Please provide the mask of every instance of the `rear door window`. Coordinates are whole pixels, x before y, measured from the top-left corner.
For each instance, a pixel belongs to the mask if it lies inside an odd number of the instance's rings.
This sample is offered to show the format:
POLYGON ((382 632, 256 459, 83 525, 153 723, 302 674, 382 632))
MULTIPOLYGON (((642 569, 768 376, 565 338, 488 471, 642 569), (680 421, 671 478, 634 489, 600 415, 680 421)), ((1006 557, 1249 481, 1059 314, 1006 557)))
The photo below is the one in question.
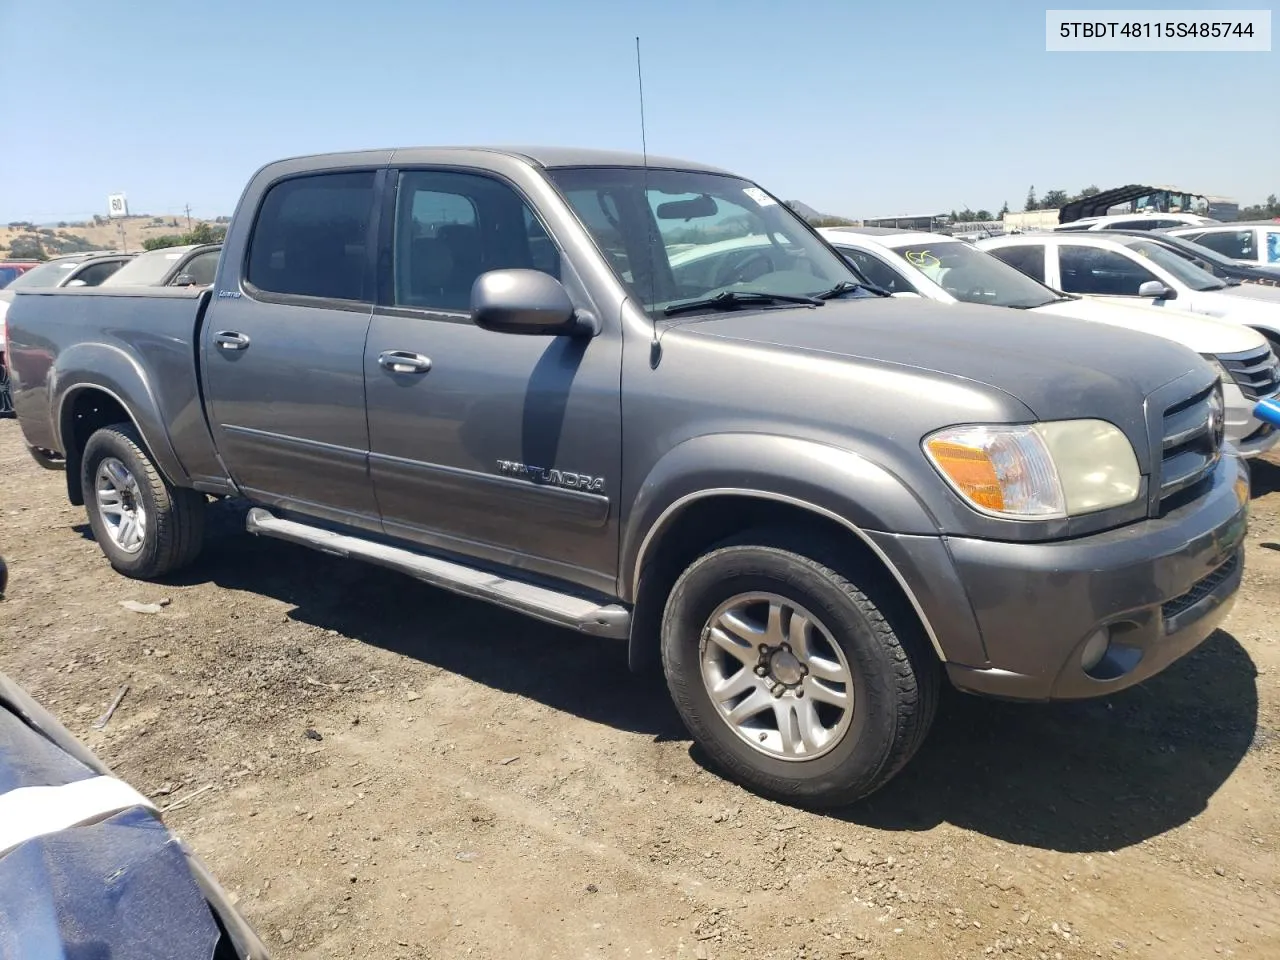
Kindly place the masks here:
POLYGON ((128 261, 114 260, 90 264, 76 273, 73 279, 81 281, 87 286, 97 286, 121 268, 128 261))
POLYGON ((1041 244, 1029 244, 1025 245, 997 247, 986 251, 1028 276, 1043 283, 1045 279, 1045 247, 1041 244))
POLYGON ((362 302, 372 302, 372 275, 369 266, 369 229, 374 207, 374 171, 358 171, 301 176, 276 183, 266 192, 250 240, 246 281, 257 290, 276 294, 362 302))

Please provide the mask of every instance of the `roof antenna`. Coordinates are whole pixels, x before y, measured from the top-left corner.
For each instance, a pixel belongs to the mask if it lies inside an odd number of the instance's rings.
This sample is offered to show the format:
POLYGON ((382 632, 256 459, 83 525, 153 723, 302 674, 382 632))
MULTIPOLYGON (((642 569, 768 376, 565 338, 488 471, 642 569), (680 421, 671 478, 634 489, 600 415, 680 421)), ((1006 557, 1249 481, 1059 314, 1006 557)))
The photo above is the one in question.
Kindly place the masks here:
MULTIPOLYGON (((645 202, 648 202, 649 183, 648 178, 647 143, 644 103, 643 80, 641 56, 640 37, 635 36, 640 118, 640 133, 641 131, 645 202)), ((661 352, 656 319, 651 317, 652 338, 650 348, 650 368, 656 368, 660 360, 661 352)), ((658 238, 650 236, 648 242, 650 261, 650 272, 651 298, 654 292, 653 286, 655 274, 653 244, 658 238)))

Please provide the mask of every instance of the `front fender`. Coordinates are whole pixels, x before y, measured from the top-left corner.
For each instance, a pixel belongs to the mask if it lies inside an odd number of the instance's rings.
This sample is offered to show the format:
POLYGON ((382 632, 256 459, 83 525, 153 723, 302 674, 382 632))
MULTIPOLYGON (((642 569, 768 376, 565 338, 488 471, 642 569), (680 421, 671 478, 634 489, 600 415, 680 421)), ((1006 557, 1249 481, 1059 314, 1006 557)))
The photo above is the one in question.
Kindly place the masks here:
POLYGON ((658 460, 642 483, 623 528, 619 584, 625 600, 634 601, 645 555, 680 509, 695 498, 720 492, 763 495, 812 507, 860 530, 937 536, 939 528, 935 518, 901 478, 856 452, 813 441, 774 435, 744 433, 704 435, 679 443, 658 460))
POLYGON ((101 343, 84 343, 71 346, 58 356, 49 379, 50 408, 53 414, 52 424, 61 453, 69 454, 73 404, 77 395, 86 389, 96 389, 112 397, 129 415, 157 466, 170 482, 180 485, 189 484, 190 478, 174 448, 154 389, 145 371, 135 358, 119 347, 101 343))

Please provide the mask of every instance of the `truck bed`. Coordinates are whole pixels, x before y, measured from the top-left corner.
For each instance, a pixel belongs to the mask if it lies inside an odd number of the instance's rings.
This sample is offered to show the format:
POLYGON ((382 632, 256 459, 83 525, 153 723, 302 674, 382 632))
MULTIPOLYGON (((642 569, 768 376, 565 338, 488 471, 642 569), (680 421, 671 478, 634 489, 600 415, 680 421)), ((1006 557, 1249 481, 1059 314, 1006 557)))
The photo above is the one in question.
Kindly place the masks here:
POLYGON ((190 480, 223 478, 201 404, 198 347, 200 324, 212 293, 207 289, 148 287, 91 288, 18 291, 8 313, 9 356, 15 410, 30 445, 63 454, 60 421, 65 423, 65 399, 83 387, 96 387, 116 397, 148 397, 151 410, 135 412, 144 435, 159 430, 182 469, 190 480))

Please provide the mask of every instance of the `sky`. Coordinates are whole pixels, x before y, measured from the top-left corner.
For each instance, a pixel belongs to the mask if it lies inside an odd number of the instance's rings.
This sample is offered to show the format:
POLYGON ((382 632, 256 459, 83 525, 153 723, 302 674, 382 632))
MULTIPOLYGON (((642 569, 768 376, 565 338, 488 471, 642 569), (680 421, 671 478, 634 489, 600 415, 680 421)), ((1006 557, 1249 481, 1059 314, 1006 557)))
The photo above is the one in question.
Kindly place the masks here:
MULTIPOLYGON (((919 214, 962 208, 1021 209, 1028 191, 1163 182, 1249 204, 1280 190, 1280 53, 1046 53, 1044 5, 1026 2, 858 0, 543 0, 199 0, 134 2, 0 0, 0 222, 74 220, 105 212, 108 193, 125 192, 133 213, 229 215, 252 171, 275 158, 332 150, 450 144, 539 144, 635 150, 641 145, 634 38, 641 37, 648 151, 718 165, 755 180, 776 195, 850 218, 919 214)), ((1188 8, 1242 8, 1198 0, 1188 8)), ((1160 7, 1128 0, 1126 9, 1160 7)))

